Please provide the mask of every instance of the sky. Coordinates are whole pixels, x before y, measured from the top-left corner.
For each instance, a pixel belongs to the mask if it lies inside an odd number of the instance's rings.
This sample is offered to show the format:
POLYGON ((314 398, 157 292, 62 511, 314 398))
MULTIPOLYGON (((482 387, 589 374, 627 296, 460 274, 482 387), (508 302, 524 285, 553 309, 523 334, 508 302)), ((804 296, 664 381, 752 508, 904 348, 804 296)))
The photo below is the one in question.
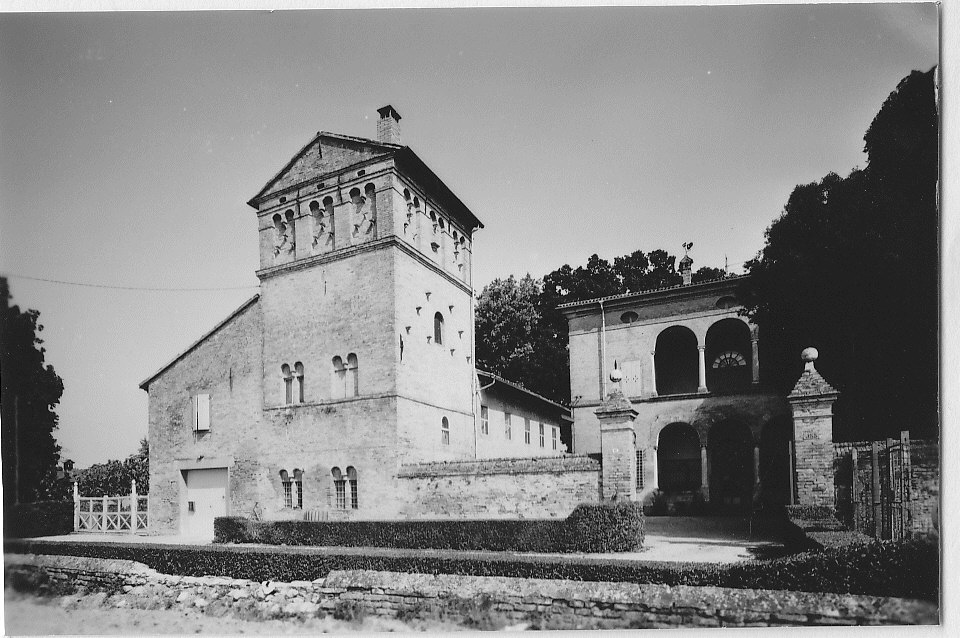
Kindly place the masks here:
POLYGON ((0 273, 8 276, 14 304, 40 310, 47 358, 65 382, 57 440, 79 467, 132 454, 147 431, 147 394, 137 386, 257 292, 258 254, 255 211, 245 204, 318 130, 375 138, 378 107, 391 103, 401 115, 401 137, 484 222, 474 243, 474 281, 478 290, 493 278, 527 274, 540 277, 564 264, 661 248, 682 256, 681 243, 692 240, 694 267, 729 265, 734 273, 763 247, 765 229, 778 216, 794 186, 865 165, 862 136, 886 97, 912 69, 927 70, 938 63, 938 14, 933 4, 766 5, 762 6, 54 14, 0 14, 0 273))

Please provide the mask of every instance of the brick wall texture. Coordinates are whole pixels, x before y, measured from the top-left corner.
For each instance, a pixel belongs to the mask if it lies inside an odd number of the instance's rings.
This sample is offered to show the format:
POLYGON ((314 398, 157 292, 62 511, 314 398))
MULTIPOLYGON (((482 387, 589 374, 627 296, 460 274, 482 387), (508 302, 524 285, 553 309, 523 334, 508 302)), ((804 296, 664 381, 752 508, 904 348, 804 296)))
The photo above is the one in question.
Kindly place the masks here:
POLYGON ((25 589, 42 580, 59 593, 110 592, 109 603, 118 607, 196 609, 217 615, 233 615, 249 618, 310 618, 344 609, 390 617, 424 615, 432 612, 455 622, 469 622, 485 611, 512 623, 535 621, 553 629, 674 627, 931 624, 939 622, 937 605, 923 601, 855 595, 698 587, 450 575, 434 575, 365 571, 334 571, 316 581, 263 582, 217 577, 183 577, 157 573, 141 564, 124 561, 56 556, 4 555, 6 581, 25 589))

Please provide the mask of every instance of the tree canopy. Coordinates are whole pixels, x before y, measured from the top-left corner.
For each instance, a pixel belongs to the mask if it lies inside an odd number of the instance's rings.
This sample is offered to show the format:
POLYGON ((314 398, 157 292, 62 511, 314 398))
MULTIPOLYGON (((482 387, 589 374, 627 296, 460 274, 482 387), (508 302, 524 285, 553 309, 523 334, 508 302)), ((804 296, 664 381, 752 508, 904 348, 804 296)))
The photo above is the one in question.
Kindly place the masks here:
MULTIPOLYGON (((682 283, 682 276, 676 269, 676 257, 663 250, 653 250, 648 253, 638 250, 632 253, 614 258, 612 263, 595 254, 590 257, 585 265, 574 268, 566 264, 539 280, 528 275, 519 279, 512 276, 492 281, 480 293, 476 307, 477 358, 479 367, 522 384, 529 389, 560 403, 568 404, 570 399, 570 381, 567 321, 557 307, 561 304, 617 294, 638 292, 682 283)), ((715 268, 701 268, 693 274, 693 281, 698 282, 722 277, 725 271, 715 268)))
POLYGON ((740 293, 747 315, 759 326, 762 377, 780 392, 788 392, 801 372, 800 351, 807 346, 816 346, 821 354, 816 366, 842 393, 837 405, 836 437, 871 439, 893 435, 906 428, 916 436, 937 435, 938 341, 938 254, 937 229, 938 127, 933 71, 909 74, 886 100, 864 136, 868 165, 843 177, 832 173, 813 183, 796 186, 779 218, 766 230, 766 244, 757 258, 746 265, 751 277, 743 282, 740 293))
POLYGON ((131 480, 136 480, 138 494, 147 494, 149 489, 149 444, 145 437, 140 442, 138 451, 122 461, 118 460, 109 460, 105 463, 95 464, 89 468, 75 472, 79 491, 82 496, 125 496, 131 493, 131 480))
POLYGON ((63 393, 63 382, 51 365, 45 363, 45 350, 38 335, 43 329, 37 310, 22 310, 16 305, 10 306, 11 296, 6 278, 0 277, 0 374, 2 421, 2 449, 4 500, 5 508, 13 503, 66 497, 65 486, 57 481, 57 468, 61 449, 53 435, 59 423, 55 410, 63 393))

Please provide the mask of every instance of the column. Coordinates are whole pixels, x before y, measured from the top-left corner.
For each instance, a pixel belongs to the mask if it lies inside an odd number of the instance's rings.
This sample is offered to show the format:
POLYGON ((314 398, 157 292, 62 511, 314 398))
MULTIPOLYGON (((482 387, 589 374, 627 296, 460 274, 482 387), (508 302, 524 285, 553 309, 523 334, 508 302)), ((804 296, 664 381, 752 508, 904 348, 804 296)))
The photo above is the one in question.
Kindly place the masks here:
POLYGON ((759 384, 759 371, 758 348, 758 338, 751 338, 752 354, 752 384, 759 384))
POLYGON ((651 375, 650 373, 651 385, 651 396, 657 396, 656 364, 655 355, 656 355, 655 351, 651 351, 650 353, 651 375))
POLYGON ((74 512, 74 531, 80 531, 80 500, 77 480, 74 478, 73 490, 74 512))
POLYGON ((706 368, 705 361, 705 346, 698 346, 699 354, 699 383, 698 392, 707 392, 705 373, 706 368))
POLYGON ((708 461, 707 449, 706 445, 701 445, 701 490, 705 500, 709 501, 709 484, 708 461))
POLYGON ((137 527, 137 510, 138 498, 135 479, 131 479, 131 516, 130 533, 135 534, 137 527))
POLYGON ((658 466, 657 446, 652 446, 652 486, 654 490, 659 489, 659 485, 658 466))

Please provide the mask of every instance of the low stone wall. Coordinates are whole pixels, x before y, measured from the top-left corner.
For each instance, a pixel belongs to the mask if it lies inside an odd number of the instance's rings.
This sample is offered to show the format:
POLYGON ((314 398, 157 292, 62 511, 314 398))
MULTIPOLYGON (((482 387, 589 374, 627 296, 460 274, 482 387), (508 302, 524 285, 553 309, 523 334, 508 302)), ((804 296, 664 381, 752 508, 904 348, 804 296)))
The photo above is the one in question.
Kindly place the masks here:
POLYGON ((316 581, 264 582, 215 577, 185 577, 160 574, 136 562, 87 558, 8 554, 4 556, 6 584, 22 591, 56 594, 106 592, 115 607, 201 609, 213 615, 231 614, 246 618, 306 618, 328 613, 354 617, 362 613, 404 618, 438 614, 455 622, 475 623, 478 615, 492 614, 512 622, 534 621, 547 628, 582 628, 716 626, 937 624, 938 608, 931 602, 866 596, 703 587, 651 585, 361 571, 335 571, 316 581))
POLYGON ((565 456, 520 459, 496 459, 412 464, 402 466, 398 478, 404 503, 401 512, 405 518, 457 519, 498 518, 566 518, 578 503, 600 501, 600 462, 586 456, 565 456))

